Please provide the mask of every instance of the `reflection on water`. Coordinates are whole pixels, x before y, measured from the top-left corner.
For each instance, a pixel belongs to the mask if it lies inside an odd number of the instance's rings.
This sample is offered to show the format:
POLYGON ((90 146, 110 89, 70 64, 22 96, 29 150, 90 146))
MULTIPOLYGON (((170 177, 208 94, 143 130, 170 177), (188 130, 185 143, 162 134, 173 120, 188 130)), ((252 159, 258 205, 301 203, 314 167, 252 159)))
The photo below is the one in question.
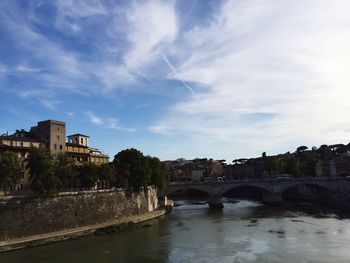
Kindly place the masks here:
POLYGON ((155 225, 151 227, 135 229, 117 234, 112 234, 100 236, 93 236, 32 248, 0 254, 0 263, 19 262, 156 262, 228 262, 232 263, 247 262, 332 262, 337 263, 350 261, 350 220, 341 212, 321 209, 307 204, 297 204, 287 209, 269 207, 253 201, 225 199, 225 208, 221 211, 210 211, 204 201, 177 200, 178 205, 171 214, 156 221, 155 225))

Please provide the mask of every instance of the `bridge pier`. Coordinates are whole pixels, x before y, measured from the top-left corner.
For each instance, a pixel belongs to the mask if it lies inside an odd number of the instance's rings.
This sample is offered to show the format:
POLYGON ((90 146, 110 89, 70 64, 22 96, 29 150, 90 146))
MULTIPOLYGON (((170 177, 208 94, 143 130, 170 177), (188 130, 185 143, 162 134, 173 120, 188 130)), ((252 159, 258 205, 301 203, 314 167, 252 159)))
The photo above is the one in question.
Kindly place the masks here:
POLYGON ((217 196, 213 196, 209 198, 208 203, 209 207, 212 209, 223 209, 224 207, 222 199, 222 197, 217 196))
POLYGON ((267 204, 272 205, 281 205, 283 202, 283 198, 281 194, 279 193, 272 193, 264 192, 262 196, 262 201, 267 204))

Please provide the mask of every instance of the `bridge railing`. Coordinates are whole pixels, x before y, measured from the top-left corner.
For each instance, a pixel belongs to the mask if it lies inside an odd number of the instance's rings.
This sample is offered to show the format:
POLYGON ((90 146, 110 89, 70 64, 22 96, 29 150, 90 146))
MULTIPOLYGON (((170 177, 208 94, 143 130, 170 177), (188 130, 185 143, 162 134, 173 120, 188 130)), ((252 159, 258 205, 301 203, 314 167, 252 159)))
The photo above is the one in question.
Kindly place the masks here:
POLYGON ((309 181, 307 182, 314 181, 350 181, 350 177, 294 177, 292 178, 269 178, 253 179, 235 180, 231 180, 227 179, 222 181, 200 182, 195 182, 191 181, 185 182, 172 182, 168 185, 171 186, 192 185, 201 185, 224 184, 231 183, 235 184, 250 183, 256 183, 287 182, 302 182, 309 181))

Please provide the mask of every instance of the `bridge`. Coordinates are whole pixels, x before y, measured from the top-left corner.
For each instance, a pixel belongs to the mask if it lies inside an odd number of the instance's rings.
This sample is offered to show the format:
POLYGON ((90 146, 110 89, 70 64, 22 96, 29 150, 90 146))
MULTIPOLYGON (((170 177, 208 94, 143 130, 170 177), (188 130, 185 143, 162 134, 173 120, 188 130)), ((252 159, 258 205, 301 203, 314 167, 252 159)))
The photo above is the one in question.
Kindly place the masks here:
POLYGON ((165 194, 170 195, 176 192, 181 192, 185 193, 191 190, 202 192, 208 196, 208 203, 211 208, 223 208, 222 198, 226 193, 238 190, 243 187, 251 188, 254 191, 260 191, 263 203, 276 204, 283 202, 283 194, 288 190, 292 188, 297 187, 300 192, 306 194, 316 201, 323 201, 329 203, 341 203, 350 200, 350 178, 338 177, 304 177, 302 178, 276 179, 268 179, 240 180, 217 182, 182 182, 170 183, 165 194))

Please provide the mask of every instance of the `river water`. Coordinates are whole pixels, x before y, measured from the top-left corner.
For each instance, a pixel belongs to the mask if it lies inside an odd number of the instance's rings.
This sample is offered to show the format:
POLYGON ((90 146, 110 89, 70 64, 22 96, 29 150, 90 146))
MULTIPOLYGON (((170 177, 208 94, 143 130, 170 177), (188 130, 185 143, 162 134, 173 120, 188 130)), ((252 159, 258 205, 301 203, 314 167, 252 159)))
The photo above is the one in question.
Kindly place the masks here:
POLYGON ((30 263, 53 262, 61 263, 78 262, 168 262, 228 262, 232 263, 251 262, 268 263, 279 262, 292 263, 307 262, 312 263, 319 262, 350 263, 350 219, 337 211, 332 211, 305 204, 299 204, 291 208, 274 208, 252 201, 226 199, 225 208, 221 211, 211 211, 206 204, 185 200, 177 202, 182 205, 174 208, 171 214, 152 222, 153 226, 141 227, 119 233, 96 236, 91 236, 15 251, 0 254, 0 263, 17 263, 26 262, 30 263))

